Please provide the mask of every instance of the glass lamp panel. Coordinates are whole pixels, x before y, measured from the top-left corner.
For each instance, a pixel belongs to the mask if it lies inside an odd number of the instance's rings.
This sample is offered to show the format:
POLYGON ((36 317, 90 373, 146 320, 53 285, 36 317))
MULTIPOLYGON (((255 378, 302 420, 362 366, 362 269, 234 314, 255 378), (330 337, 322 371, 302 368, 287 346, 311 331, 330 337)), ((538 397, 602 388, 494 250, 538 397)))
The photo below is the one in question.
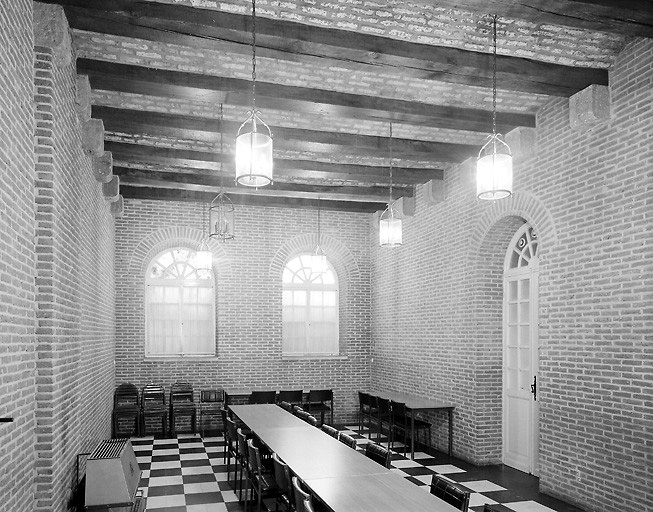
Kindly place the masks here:
POLYGON ((259 132, 246 132, 239 135, 236 139, 236 181, 242 185, 254 187, 261 187, 271 183, 273 174, 273 144, 271 136, 267 134, 259 132))
POLYGON ((512 194, 512 156, 508 154, 496 153, 493 152, 478 158, 477 163, 477 195, 479 199, 490 200, 495 200, 507 197, 512 194))
POLYGON ((381 219, 379 223, 379 241, 381 246, 396 246, 402 244, 402 223, 401 219, 391 217, 386 219, 381 219))
POLYGON ((312 273, 318 275, 322 275, 327 272, 327 261, 326 256, 322 250, 320 248, 316 249, 316 253, 312 255, 311 262, 311 267, 312 273))

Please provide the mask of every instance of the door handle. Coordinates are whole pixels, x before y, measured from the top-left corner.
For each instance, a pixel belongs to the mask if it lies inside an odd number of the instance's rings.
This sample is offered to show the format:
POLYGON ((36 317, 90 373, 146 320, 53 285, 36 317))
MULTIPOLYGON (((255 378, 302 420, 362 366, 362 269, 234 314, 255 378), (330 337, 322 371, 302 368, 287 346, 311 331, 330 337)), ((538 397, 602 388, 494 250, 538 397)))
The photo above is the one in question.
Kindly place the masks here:
POLYGON ((534 376, 533 378, 533 382, 530 387, 531 387, 531 392, 533 395, 533 399, 536 400, 537 400, 537 376, 534 376))

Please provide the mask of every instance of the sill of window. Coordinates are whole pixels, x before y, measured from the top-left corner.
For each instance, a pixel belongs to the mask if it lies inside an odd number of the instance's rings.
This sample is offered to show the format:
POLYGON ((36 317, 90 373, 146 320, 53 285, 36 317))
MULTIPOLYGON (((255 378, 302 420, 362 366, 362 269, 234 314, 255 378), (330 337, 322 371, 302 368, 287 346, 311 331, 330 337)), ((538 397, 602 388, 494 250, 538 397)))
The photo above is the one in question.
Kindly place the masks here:
POLYGON ((298 360, 347 360, 348 356, 335 354, 331 355, 319 355, 303 354, 301 355, 282 355, 282 360, 287 360, 291 361, 298 360))
POLYGON ((187 355, 189 356, 181 355, 176 355, 172 356, 146 356, 143 361, 150 362, 168 362, 191 361, 209 361, 218 360, 218 357, 214 355, 187 355))

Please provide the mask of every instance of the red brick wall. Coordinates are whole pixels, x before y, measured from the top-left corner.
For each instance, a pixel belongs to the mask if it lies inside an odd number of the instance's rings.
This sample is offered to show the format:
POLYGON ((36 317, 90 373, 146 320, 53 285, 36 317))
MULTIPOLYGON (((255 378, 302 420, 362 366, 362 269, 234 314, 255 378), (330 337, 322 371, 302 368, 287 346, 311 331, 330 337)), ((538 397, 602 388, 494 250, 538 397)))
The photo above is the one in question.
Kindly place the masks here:
POLYGON ((33 74, 32 1, 0 2, 0 124, 0 381, 0 417, 14 417, 14 423, 0 425, 0 509, 14 511, 28 511, 33 509, 35 459, 34 442, 35 340, 34 195, 34 163, 33 148, 34 124, 32 78, 33 74))
MULTIPOLYGON (((653 287, 653 234, 651 230, 653 99, 653 40, 638 40, 627 45, 610 74, 612 117, 582 132, 570 130, 568 100, 553 100, 538 113, 537 146, 533 156, 516 158, 514 198, 491 204, 477 202, 469 163, 446 172, 446 201, 429 205, 419 189, 415 217, 404 220, 404 247, 390 250, 372 249, 372 330, 373 346, 372 383, 456 402, 454 451, 460 456, 483 464, 501 460, 501 289, 503 257, 512 234, 525 218, 536 228, 540 241, 540 489, 594 511, 638 510, 653 486, 651 471, 653 371, 651 291, 653 287)), ((447 446, 443 418, 433 417, 438 447, 447 446)))
POLYGON ((333 359, 289 360, 281 357, 281 271, 286 260, 300 251, 313 251, 316 243, 316 212, 296 209, 241 207, 236 208, 236 239, 225 243, 212 242, 217 276, 217 358, 206 360, 184 360, 144 359, 144 332, 145 324, 143 302, 145 270, 150 259, 166 247, 182 245, 198 248, 202 235, 203 204, 127 199, 125 203, 125 215, 116 222, 116 313, 117 319, 116 378, 118 382, 131 381, 140 387, 149 382, 159 382, 167 388, 177 380, 190 380, 196 389, 209 386, 229 388, 334 388, 336 404, 336 422, 354 418, 356 390, 369 383, 369 308, 370 288, 369 265, 369 215, 322 211, 323 245, 340 278, 341 356, 333 359))
POLYGON ((80 136, 81 127, 76 111, 76 74, 61 10, 27 2, 12 1, 10 7, 0 6, 0 42, 3 73, 0 77, 0 103, 2 107, 0 147, 0 202, 3 212, 0 218, 0 251, 1 337, 0 416, 13 416, 16 422, 0 426, 1 509, 15 511, 65 511, 72 491, 76 456, 110 435, 111 394, 113 390, 114 308, 113 255, 113 223, 108 202, 103 198, 101 186, 93 177, 89 156, 82 151, 80 136))

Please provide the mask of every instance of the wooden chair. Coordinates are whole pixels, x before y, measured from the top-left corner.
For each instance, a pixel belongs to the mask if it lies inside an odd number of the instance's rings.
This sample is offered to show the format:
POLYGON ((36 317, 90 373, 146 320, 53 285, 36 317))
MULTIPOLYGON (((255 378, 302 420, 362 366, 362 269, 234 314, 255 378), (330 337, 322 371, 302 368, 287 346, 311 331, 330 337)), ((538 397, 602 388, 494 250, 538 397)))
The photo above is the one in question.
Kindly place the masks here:
MULTIPOLYGON (((246 483, 248 478, 249 465, 248 461, 249 457, 247 445, 247 440, 245 435, 239 427, 236 432, 237 438, 237 450, 238 460, 240 467, 240 475, 239 479, 240 483, 240 487, 239 500, 242 501, 243 497, 243 483, 246 483)), ((248 489, 245 489, 245 498, 247 501, 247 495, 248 489)), ((236 485, 233 491, 237 492, 238 485, 236 485)))
MULTIPOLYGON (((262 507, 262 498, 268 495, 277 493, 277 487, 274 475, 263 468, 259 448, 255 446, 252 439, 249 439, 247 443, 248 449, 248 462, 249 466, 248 471, 249 481, 252 485, 252 490, 257 500, 257 512, 260 512, 262 507)), ((247 502, 245 502, 245 510, 247 510, 247 502)))
POLYGON ((224 409, 225 413, 223 416, 223 420, 225 423, 224 439, 225 437, 225 449, 227 465, 227 482, 230 482, 229 474, 230 476, 230 463, 232 456, 234 460, 234 491, 236 491, 237 485, 237 468, 238 462, 237 439, 238 439, 237 432, 237 427, 234 421, 229 418, 226 413, 226 409, 224 409))
POLYGON ((380 464, 386 468, 390 469, 391 457, 391 451, 380 445, 371 442, 366 444, 365 449, 365 455, 372 460, 380 464))
POLYGON ((372 411, 371 406, 371 397, 369 393, 358 391, 359 399, 359 410, 358 414, 359 418, 359 429, 362 430, 365 426, 365 418, 369 419, 368 420, 368 426, 371 424, 372 418, 376 413, 372 411))
POLYGON ((249 398, 249 404, 274 404, 276 401, 276 391, 252 391, 249 398))
POLYGON ((338 439, 339 433, 339 431, 335 428, 329 425, 325 424, 323 424, 321 428, 323 431, 332 437, 336 439, 338 439))
POLYGON ((148 435, 147 428, 148 418, 155 418, 161 421, 161 432, 163 437, 167 437, 168 412, 165 400, 165 391, 162 386, 153 384, 148 384, 141 390, 141 435, 145 436, 148 435))
POLYGON ((288 403, 290 402, 283 401, 278 402, 278 404, 280 407, 289 412, 292 412, 292 404, 288 403))
POLYGON ((357 447, 357 443, 355 439, 346 433, 340 432, 338 440, 351 448, 356 449, 357 447))
POLYGON ((320 413, 321 421, 320 419, 320 424, 324 423, 325 412, 330 412, 330 423, 333 424, 333 390, 329 389, 324 389, 322 390, 310 390, 308 396, 308 401, 305 405, 309 413, 313 414, 316 413, 320 413))
POLYGON ((141 419, 140 398, 138 388, 134 385, 130 383, 122 383, 114 391, 112 418, 112 438, 118 438, 136 436, 140 435, 141 419), (123 433, 120 426, 127 421, 134 426, 131 429, 123 433))
POLYGON ((170 431, 173 436, 177 434, 177 428, 176 419, 187 417, 189 420, 190 433, 196 432, 196 422, 197 410, 194 401, 194 397, 193 388, 191 384, 183 382, 178 382, 172 385, 170 392, 170 431))
POLYGON ((279 511, 279 505, 282 505, 286 511, 290 511, 294 506, 292 503, 292 486, 289 466, 279 459, 276 453, 273 453, 271 457, 273 464, 276 486, 277 484, 277 489, 275 511, 279 511))
MULTIPOLYGON (((377 397, 377 428, 378 426, 377 435, 377 443, 381 438, 383 431, 384 423, 387 427, 388 431, 388 437, 392 436, 391 435, 391 423, 390 402, 389 400, 381 397, 377 397)), ((370 438, 371 440, 371 433, 370 438)))
POLYGON ((317 427, 318 423, 317 419, 312 415, 309 414, 305 417, 305 421, 311 425, 317 427))
POLYGON ((295 476, 292 477, 292 482, 295 500, 295 508, 296 512, 309 512, 312 510, 312 502, 311 495, 302 489, 299 482, 298 478, 295 476), (308 503, 311 507, 307 509, 305 504, 308 503))
MULTIPOLYGON (((403 433, 404 454, 408 451, 407 439, 411 432, 411 419, 408 415, 405 403, 390 401, 391 419, 390 447, 393 451, 396 434, 403 433)), ((413 422, 416 435, 421 431, 428 431, 428 442, 427 446, 431 447, 431 423, 417 418, 413 422)))
MULTIPOLYGON (((202 389, 200 392, 200 400, 198 405, 199 415, 199 429, 202 437, 204 437, 205 431, 205 419, 211 418, 212 416, 217 417, 221 416, 221 412, 224 401, 224 392, 220 389, 202 389)), ((224 431, 226 427, 223 422, 222 429, 224 431)))
POLYGON ((470 498, 470 493, 461 489, 454 483, 446 479, 440 475, 434 474, 430 486, 430 492, 434 495, 450 504, 463 512, 467 512, 470 498))

